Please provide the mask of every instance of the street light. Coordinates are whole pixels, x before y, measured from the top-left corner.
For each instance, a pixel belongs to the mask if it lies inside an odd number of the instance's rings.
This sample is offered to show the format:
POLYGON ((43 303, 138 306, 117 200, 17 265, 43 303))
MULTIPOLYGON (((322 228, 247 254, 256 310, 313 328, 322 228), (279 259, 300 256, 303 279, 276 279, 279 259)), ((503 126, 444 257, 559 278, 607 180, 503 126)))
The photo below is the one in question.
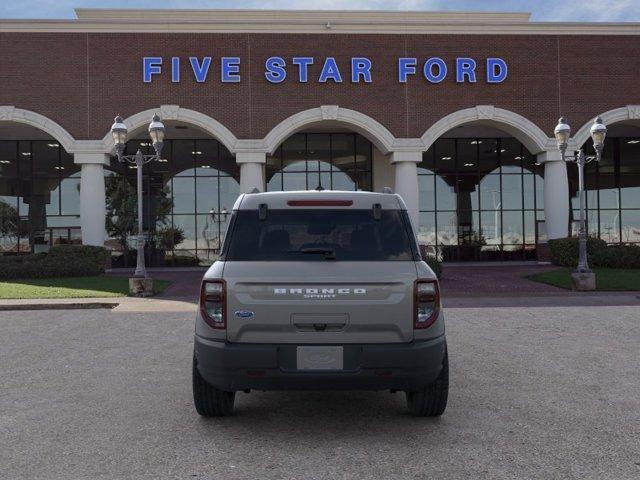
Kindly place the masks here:
POLYGON ((560 118, 558 123, 554 130, 557 146, 561 153, 563 161, 575 163, 578 168, 580 212, 579 229, 579 258, 577 268, 573 274, 587 274, 590 285, 584 288, 579 289, 595 289, 595 276, 588 266, 587 255, 587 238, 585 214, 584 166, 592 161, 599 162, 601 159, 607 129, 599 116, 595 119, 590 131, 596 156, 586 156, 581 148, 569 156, 566 153, 571 132, 572 131, 565 117, 560 118))
POLYGON ((135 155, 126 155, 124 154, 128 131, 121 116, 117 116, 111 128, 111 131, 115 146, 116 156, 119 162, 134 164, 137 171, 137 193, 138 215, 137 256, 137 263, 134 278, 148 278, 145 266, 144 251, 143 218, 143 203, 142 170, 144 164, 154 160, 160 160, 163 146, 165 132, 165 128, 159 116, 155 113, 148 128, 149 135, 153 143, 155 154, 149 155, 144 155, 139 148, 135 155))

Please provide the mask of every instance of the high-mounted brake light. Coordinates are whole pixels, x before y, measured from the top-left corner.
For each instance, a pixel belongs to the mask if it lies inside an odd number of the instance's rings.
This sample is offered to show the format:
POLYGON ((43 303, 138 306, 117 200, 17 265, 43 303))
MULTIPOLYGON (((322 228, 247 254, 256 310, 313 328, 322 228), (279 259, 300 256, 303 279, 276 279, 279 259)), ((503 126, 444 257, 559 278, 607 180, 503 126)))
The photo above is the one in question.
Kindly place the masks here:
POLYGON ((328 200, 291 200, 287 201, 287 206, 295 206, 299 207, 304 206, 353 206, 353 200, 328 200))
POLYGON ((222 280, 203 280, 201 287, 200 302, 200 310, 203 318, 206 323, 213 328, 218 329, 226 329, 226 283, 222 280))
POLYGON ((414 288, 414 329, 422 329, 430 327, 437 319, 440 311, 440 301, 439 286, 437 280, 416 280, 414 288))

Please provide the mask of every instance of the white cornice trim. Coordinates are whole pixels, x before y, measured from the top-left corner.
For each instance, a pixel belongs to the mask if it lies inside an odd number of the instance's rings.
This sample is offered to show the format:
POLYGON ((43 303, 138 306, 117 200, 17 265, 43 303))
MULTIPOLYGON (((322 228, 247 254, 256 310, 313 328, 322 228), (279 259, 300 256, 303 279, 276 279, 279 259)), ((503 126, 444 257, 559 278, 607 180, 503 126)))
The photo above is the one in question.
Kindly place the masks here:
POLYGON ((64 20, 42 20, 0 19, 0 32, 65 32, 162 33, 248 33, 402 34, 541 35, 640 35, 640 23, 556 22, 530 22, 528 13, 425 12, 365 11, 205 10, 111 10, 77 9, 78 19, 64 20))
POLYGON ((90 9, 78 8, 74 10, 79 20, 127 20, 137 18, 159 22, 196 21, 224 22, 228 21, 263 22, 283 21, 289 23, 310 21, 323 22, 338 20, 356 22, 394 23, 415 22, 461 22, 465 23, 508 22, 528 22, 532 14, 524 12, 475 12, 453 11, 411 11, 389 10, 299 10, 255 9, 90 9))

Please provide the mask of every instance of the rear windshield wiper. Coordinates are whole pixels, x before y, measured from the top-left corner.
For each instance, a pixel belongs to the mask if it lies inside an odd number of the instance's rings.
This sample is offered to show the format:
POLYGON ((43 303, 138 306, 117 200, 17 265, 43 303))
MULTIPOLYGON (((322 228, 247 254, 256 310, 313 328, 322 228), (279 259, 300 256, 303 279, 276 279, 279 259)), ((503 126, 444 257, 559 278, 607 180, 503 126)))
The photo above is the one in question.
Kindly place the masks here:
POLYGON ((335 250, 331 248, 313 247, 303 248, 299 250, 294 250, 290 252, 309 254, 324 254, 324 258, 328 260, 335 260, 336 258, 335 250))

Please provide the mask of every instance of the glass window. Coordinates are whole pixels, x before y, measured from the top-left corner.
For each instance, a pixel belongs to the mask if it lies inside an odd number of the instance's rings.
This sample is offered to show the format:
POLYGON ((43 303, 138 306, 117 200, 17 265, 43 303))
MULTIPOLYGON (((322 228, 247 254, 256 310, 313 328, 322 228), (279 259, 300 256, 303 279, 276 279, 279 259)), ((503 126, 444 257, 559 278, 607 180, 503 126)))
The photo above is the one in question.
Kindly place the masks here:
POLYGON ((351 133, 300 133, 292 136, 285 140, 274 156, 268 159, 266 169, 267 191, 284 191, 315 189, 319 186, 325 189, 342 190, 372 190, 372 145, 365 137, 351 133))
POLYGON ((523 230, 523 216, 521 211, 503 211, 502 217, 503 227, 503 244, 522 244, 524 239, 523 230))
POLYGON ((410 236, 405 226, 408 221, 407 213, 396 210, 383 210, 380 221, 375 219, 371 210, 306 210, 269 210, 265 221, 258 220, 258 211, 248 210, 237 212, 227 255, 227 260, 244 261, 325 261, 329 258, 333 261, 409 261, 413 259, 410 236))
POLYGON ((33 167, 33 177, 57 177, 60 172, 60 161, 59 144, 54 141, 33 141, 31 149, 32 155, 31 155, 33 167))
MULTIPOLYGON (((206 177, 204 178, 197 178, 195 187, 196 195, 196 213, 207 213, 219 211, 218 195, 219 191, 217 177, 206 177)), ((176 209, 174 204, 174 212, 179 213, 176 209)), ((177 182, 177 179, 174 179, 174 186, 177 182)))
POLYGON ((436 178, 436 194, 437 210, 455 210, 457 199, 454 187, 451 184, 455 185, 456 177, 452 176, 442 177, 439 174, 436 178))
POLYGON ((504 174, 502 176, 502 203, 503 209, 514 210, 521 210, 523 207, 522 197, 523 193, 522 188, 522 175, 504 174))
POLYGON ((79 174, 77 174, 72 178, 63 179, 60 183, 61 211, 60 210, 61 215, 80 215, 80 181, 79 174))
POLYGON ((620 214, 619 210, 600 210, 600 223, 599 227, 600 233, 600 238, 604 240, 608 243, 620 243, 620 214))
POLYGON ((626 175, 620 175, 620 182, 621 206, 623 208, 640 208, 640 174, 628 174, 626 175))
POLYGON ((419 210, 435 210, 435 175, 418 175, 419 201, 419 210))
POLYGON ((423 152, 422 162, 418 166, 418 173, 432 173, 435 165, 434 161, 435 159, 435 149, 433 144, 427 152, 423 152))
POLYGON ((598 174, 599 209, 619 208, 620 206, 619 192, 617 186, 614 175, 610 175, 598 174))
POLYGON ((435 212, 420 212, 419 217, 418 241, 422 244, 432 245, 436 245, 436 233, 435 216, 435 212))
POLYGON ((195 141, 191 140, 173 140, 171 143, 171 156, 170 161, 171 171, 174 176, 191 176, 195 175, 195 159, 200 157, 197 152, 196 148, 195 141))
POLYGON ((640 209, 638 210, 623 210, 621 218, 622 236, 622 241, 626 243, 640 243, 640 209))
POLYGON ((442 175, 449 174, 455 174, 456 170, 456 143, 455 139, 444 138, 438 139, 434 145, 435 153, 435 161, 434 172, 442 175))
POLYGON ((476 173, 478 170, 478 151, 480 147, 484 150, 488 148, 494 151, 493 155, 495 155, 495 139, 485 144, 483 140, 471 139, 459 139, 456 143, 456 166, 458 174, 471 173, 476 173), (488 143, 494 143, 493 147, 488 143), (478 145, 480 141, 482 145, 478 145))
POLYGON ((482 178, 479 185, 480 195, 480 205, 483 210, 492 210, 501 208, 501 192, 500 175, 493 174, 495 175, 488 175, 482 178))
POLYGON ((456 212, 437 211, 437 241, 438 245, 457 245, 458 236, 457 227, 457 216, 456 212))
POLYGON ((5 179, 18 177, 18 149, 17 142, 13 141, 0 141, 0 178, 5 178, 5 179))
MULTIPOLYGON (((327 171, 331 171, 331 142, 329 134, 307 134, 307 166, 308 170, 314 172, 327 171)), ((327 181, 327 185, 331 184, 327 181)))
POLYGON ((477 140, 483 143, 478 144, 479 152, 479 170, 481 175, 486 175, 496 170, 499 166, 498 143, 498 139, 483 139, 481 140, 477 140))

